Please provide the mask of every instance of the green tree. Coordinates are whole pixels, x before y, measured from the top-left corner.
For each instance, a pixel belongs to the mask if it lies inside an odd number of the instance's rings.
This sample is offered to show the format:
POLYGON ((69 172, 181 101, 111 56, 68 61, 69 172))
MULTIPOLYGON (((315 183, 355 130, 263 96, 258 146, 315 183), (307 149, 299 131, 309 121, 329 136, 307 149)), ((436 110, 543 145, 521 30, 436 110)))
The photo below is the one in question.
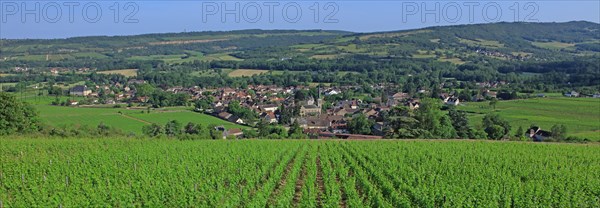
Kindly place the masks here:
POLYGON ((483 124, 484 130, 487 134, 487 137, 491 139, 500 139, 504 136, 509 134, 511 129, 510 125, 506 120, 502 119, 499 115, 495 114, 487 114, 483 119, 483 124))
POLYGON ((354 134, 363 134, 368 135, 366 134, 371 134, 371 130, 372 122, 368 120, 368 119, 364 114, 360 114, 348 122, 347 126, 349 131, 354 134))
POLYGON ((215 97, 209 96, 207 97, 206 97, 196 100, 194 104, 195 104, 195 107, 199 109, 204 109, 204 110, 212 108, 211 107, 212 102, 213 104, 214 98, 215 97))
POLYGON ((244 135, 245 138, 256 138, 258 135, 256 131, 252 129, 243 129, 242 131, 244 135))
POLYGON ((267 124, 264 120, 262 120, 258 122, 256 128, 257 126, 258 132, 258 137, 265 137, 270 134, 270 130, 268 122, 267 124))
POLYGON ((483 130, 472 129, 471 132, 472 130, 472 137, 470 138, 477 139, 487 139, 487 133, 483 130))
POLYGON ((288 131, 288 135, 298 135, 303 134, 303 130, 297 121, 294 121, 292 125, 290 127, 288 131))
POLYGON ((212 124, 208 127, 210 138, 217 140, 215 139, 223 139, 223 132, 217 129, 216 126, 217 125, 212 124))
POLYGON ((16 133, 28 133, 33 132, 39 130, 38 120, 37 113, 33 107, 26 103, 22 102, 16 100, 15 96, 4 92, 0 92, 0 135, 6 135, 16 133))
POLYGON ((439 126, 434 133, 434 135, 438 136, 438 137, 443 139, 454 138, 458 138, 457 132, 452 125, 452 122, 448 116, 444 115, 440 118, 439 123, 440 121, 439 126))
POLYGON ((504 129, 502 126, 498 125, 491 125, 493 126, 486 127, 485 130, 488 135, 488 136, 490 139, 494 139, 496 140, 501 139, 504 135, 504 129))
POLYGON ((417 138, 422 136, 426 132, 420 124, 419 120, 417 120, 414 111, 405 106, 397 106, 392 108, 385 118, 385 121, 389 127, 385 131, 386 137, 391 138, 402 138, 400 139, 409 138, 417 138))
POLYGON ((280 116, 279 123, 285 125, 290 124, 291 120, 293 117, 294 112, 292 111, 295 109, 291 108, 287 108, 285 105, 286 104, 281 104, 279 111, 280 116))
POLYGON ((142 129, 142 132, 146 135, 150 136, 151 137, 156 137, 161 135, 164 133, 163 130, 162 126, 155 123, 153 123, 149 125, 145 125, 142 129))
POLYGON ((450 120, 441 110, 442 105, 441 100, 437 99, 429 98, 424 98, 416 112, 416 119, 418 119, 422 129, 428 130, 421 137, 428 138, 456 138, 457 134, 450 120))
POLYGON ((168 136, 177 136, 181 134, 182 128, 180 123, 176 120, 171 120, 165 124, 165 134, 168 136))
POLYGON ((495 111, 496 107, 497 103, 498 103, 498 99, 496 98, 492 98, 489 103, 489 107, 490 105, 495 111))
POLYGON ((187 134, 199 134, 201 130, 197 127, 199 126, 194 123, 190 122, 189 122, 185 125, 184 130, 184 132, 187 134))
POLYGON ((525 131, 523 129, 520 125, 518 129, 517 130, 517 131, 514 136, 518 138, 523 136, 525 131))
POLYGON ((565 126, 561 124, 556 124, 558 125, 554 125, 551 127, 552 137, 557 140, 563 140, 566 138, 567 130, 566 126, 565 126))
POLYGON ((453 108, 451 109, 450 109, 448 114, 451 120, 452 125, 455 130, 458 137, 461 138, 467 139, 468 138, 472 138, 472 131, 469 124, 468 118, 466 112, 457 110, 453 108))
POLYGON ((145 83, 144 84, 140 84, 136 86, 136 96, 149 96, 156 90, 152 85, 145 83))
POLYGON ((97 128, 98 134, 106 136, 110 133, 110 127, 106 125, 102 122, 99 124, 98 124, 97 128))

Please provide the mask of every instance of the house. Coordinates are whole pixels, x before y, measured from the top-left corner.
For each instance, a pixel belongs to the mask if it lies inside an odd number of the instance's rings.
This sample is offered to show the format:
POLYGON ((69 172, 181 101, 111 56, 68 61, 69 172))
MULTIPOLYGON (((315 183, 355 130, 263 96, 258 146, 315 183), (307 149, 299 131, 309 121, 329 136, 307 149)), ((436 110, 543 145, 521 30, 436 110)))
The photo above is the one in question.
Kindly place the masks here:
POLYGON ((245 124, 243 120, 237 116, 233 115, 231 116, 227 119, 226 120, 233 123, 241 124, 245 124))
POLYGON ((449 105, 457 106, 460 103, 459 98, 455 97, 448 97, 448 98, 444 100, 444 104, 449 105))
POLYGON ((279 107, 275 104, 268 104, 264 105, 260 105, 259 108, 262 112, 275 112, 278 108, 279 107))
POLYGON ((553 133, 546 131, 540 129, 542 128, 538 127, 534 126, 535 127, 532 127, 525 132, 526 136, 527 136, 535 141, 542 141, 551 136, 552 134, 553 133))
POLYGON ((341 108, 358 109, 358 100, 345 100, 347 101, 342 101, 338 102, 337 107, 341 108))
POLYGON ((331 127, 332 132, 337 133, 346 133, 348 132, 347 127, 347 122, 344 118, 343 116, 327 116, 327 118, 326 118, 330 124, 330 129, 331 127))
POLYGON ((369 109, 365 109, 362 113, 370 119, 374 119, 378 116, 379 112, 375 109, 371 108, 369 109))
POLYGON ((223 139, 225 139, 229 136, 234 136, 239 139, 239 138, 243 137, 243 131, 240 129, 235 128, 235 129, 224 130, 222 134, 223 135, 223 139))
POLYGON ((407 93, 399 92, 393 95, 392 96, 393 99, 398 100, 402 100, 410 98, 410 95, 407 93))
POLYGON ((326 92, 325 93, 326 96, 336 95, 340 93, 341 92, 339 92, 334 89, 331 90, 326 92))
POLYGON ((224 131, 227 129, 222 125, 218 126, 216 126, 213 128, 217 131, 224 131))
POLYGON ((106 99, 105 102, 105 104, 114 104, 112 105, 116 104, 115 100, 111 99, 106 99))
POLYGON ((29 71, 29 68, 25 67, 26 68, 20 67, 15 67, 14 70, 16 72, 24 72, 29 71))
POLYGON ((148 101, 149 99, 149 97, 145 96, 135 96, 135 100, 134 98, 135 101, 144 103, 148 101))
POLYGON ((579 97, 580 95, 579 93, 575 91, 570 91, 572 92, 565 93, 564 96, 569 97, 579 97))
POLYGON ((331 126, 330 122, 326 119, 317 117, 309 117, 305 118, 301 118, 297 120, 300 126, 304 128, 305 129, 313 129, 326 130, 331 126))
POLYGON ((480 94, 476 94, 478 95, 474 95, 471 100, 471 101, 476 102, 480 102, 485 100, 485 97, 480 94))
POLYGON ((411 99, 406 102, 405 101, 405 106, 409 107, 409 109, 413 110, 418 109, 420 104, 420 100, 416 99, 411 99))
POLYGON ((222 96, 227 96, 234 95, 236 92, 236 90, 231 88, 224 88, 222 91, 222 96))
POLYGON ((49 70, 51 71, 50 72, 54 75, 58 75, 60 71, 59 68, 53 68, 49 70))
POLYGON ((381 136, 385 135, 385 126, 384 122, 376 122, 372 127, 372 133, 375 135, 381 136))
POLYGON ((439 96, 440 99, 445 100, 449 98, 451 96, 447 93, 440 93, 439 96))
POLYGON ((313 105, 302 105, 300 109, 300 116, 315 115, 320 115, 321 113, 321 108, 317 106, 313 105))
POLYGON ((233 115, 227 112, 221 112, 217 114, 217 118, 218 117, 224 120, 227 120, 233 116, 233 115))
POLYGON ((386 104, 388 106, 396 106, 402 104, 404 100, 411 98, 411 97, 408 93, 398 92, 393 95, 388 97, 386 104))
POLYGON ((92 91, 91 90, 87 88, 87 86, 82 85, 78 85, 70 89, 70 95, 81 96, 86 96, 92 93, 92 91))
POLYGON ((595 98, 600 98, 600 93, 595 93, 597 94, 593 94, 592 97, 595 98))
POLYGON ((489 91, 485 92, 485 96, 492 98, 497 98, 497 92, 487 90, 489 91))
POLYGON ((261 119, 269 123, 277 123, 278 121, 275 114, 273 112, 269 111, 270 112, 263 112, 260 116, 261 119))

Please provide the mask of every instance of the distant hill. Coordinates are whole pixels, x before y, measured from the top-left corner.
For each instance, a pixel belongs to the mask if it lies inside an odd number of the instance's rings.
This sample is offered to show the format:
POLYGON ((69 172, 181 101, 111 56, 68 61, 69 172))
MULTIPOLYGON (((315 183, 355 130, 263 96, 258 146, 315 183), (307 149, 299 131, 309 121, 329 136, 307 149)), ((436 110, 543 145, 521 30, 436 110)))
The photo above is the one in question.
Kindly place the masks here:
POLYGON ((217 32, 199 32, 150 34, 130 36, 100 36, 42 40, 31 39, 25 40, 1 40, 0 57, 0 69, 8 69, 22 65, 44 67, 60 66, 102 68, 107 61, 120 62, 162 62, 170 64, 198 61, 262 61, 296 58, 319 59, 317 60, 369 57, 375 59, 403 58, 426 59, 462 64, 467 63, 478 57, 490 57, 505 61, 524 60, 559 60, 568 57, 593 56, 600 54, 600 24, 589 22, 580 21, 560 23, 528 23, 527 22, 480 24, 432 27, 421 29, 371 33, 354 33, 342 31, 318 30, 248 30, 217 32))

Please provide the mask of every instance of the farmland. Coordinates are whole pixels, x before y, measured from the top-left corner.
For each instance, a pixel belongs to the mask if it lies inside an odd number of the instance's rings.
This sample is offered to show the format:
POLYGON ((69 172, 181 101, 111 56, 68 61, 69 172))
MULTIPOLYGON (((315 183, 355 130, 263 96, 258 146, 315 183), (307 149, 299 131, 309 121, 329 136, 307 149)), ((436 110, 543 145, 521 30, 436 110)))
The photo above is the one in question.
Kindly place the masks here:
POLYGON ((122 70, 117 70, 101 71, 97 73, 102 74, 120 74, 127 77, 132 77, 137 75, 137 73, 138 69, 120 69, 122 70))
POLYGON ((278 141, 256 140, 221 141, 193 141, 125 139, 56 139, 14 138, 1 138, 0 204, 6 207, 150 206, 185 207, 376 207, 533 207, 600 207, 600 163, 600 145, 523 143, 478 141, 343 141, 339 140, 319 141, 278 141))
POLYGON ((101 123, 120 129, 126 133, 132 133, 141 134, 142 126, 152 123, 163 124, 171 120, 176 120, 182 123, 192 122, 207 125, 211 124, 222 125, 228 128, 244 128, 243 126, 237 125, 217 118, 212 116, 200 113, 196 113, 186 109, 156 109, 151 111, 151 113, 142 113, 146 109, 137 109, 115 108, 110 106, 104 107, 68 107, 45 105, 39 105, 35 107, 38 109, 42 122, 58 126, 69 126, 78 125, 94 127, 101 123))
POLYGON ((521 100, 504 101, 498 102, 495 110, 490 107, 488 102, 472 103, 467 103, 458 108, 469 112, 471 121, 476 125, 481 125, 481 120, 486 113, 493 112, 499 114, 508 120, 513 127, 514 134, 519 126, 527 129, 531 124, 539 125, 541 128, 549 130, 555 124, 562 124, 567 126, 569 135, 585 138, 596 141, 600 141, 600 100, 591 98, 547 97, 549 98, 541 98, 521 100))
POLYGON ((575 44, 566 43, 558 42, 533 42, 532 45, 542 48, 553 50, 557 50, 573 47, 575 44))
POLYGON ((270 72, 269 71, 269 70, 251 69, 239 69, 232 71, 227 75, 230 77, 244 77, 242 76, 251 77, 249 76, 257 75, 270 72))
MULTIPOLYGON (((48 125, 57 126, 83 126, 94 127, 101 123, 117 128, 126 133, 130 133, 141 134, 142 127, 152 123, 163 124, 171 120, 176 120, 184 124, 188 122, 198 123, 206 126, 211 124, 222 125, 227 128, 248 128, 246 127, 231 123, 206 114, 193 112, 190 108, 182 107, 176 107, 153 109, 148 114, 146 108, 140 107, 126 108, 123 104, 123 108, 115 108, 111 105, 89 107, 79 107, 57 106, 49 105, 56 97, 26 95, 21 99, 33 105, 38 112, 41 122, 48 125)), ((68 97, 60 97, 59 100, 64 100, 68 97)))

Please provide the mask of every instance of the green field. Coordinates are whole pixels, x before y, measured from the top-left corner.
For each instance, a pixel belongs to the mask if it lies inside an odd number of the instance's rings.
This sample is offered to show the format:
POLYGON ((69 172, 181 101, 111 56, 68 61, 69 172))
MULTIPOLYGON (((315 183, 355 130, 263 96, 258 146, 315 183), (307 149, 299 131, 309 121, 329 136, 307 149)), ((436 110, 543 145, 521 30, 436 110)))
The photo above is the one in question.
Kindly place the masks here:
POLYGON ((184 141, 161 139, 109 139, 1 138, 0 153, 1 164, 0 181, 0 202, 5 207, 600 207, 600 145, 526 143, 520 142, 455 141, 381 141, 291 141, 246 140, 230 141, 184 141))
POLYGON ((137 75, 137 73, 138 69, 121 69, 119 70, 114 70, 100 71, 96 73, 101 74, 120 74, 127 77, 132 77, 137 75))
MULTIPOLYGON (((127 109, 125 104, 122 108, 113 108, 112 105, 97 107, 75 107, 55 106, 49 105, 56 97, 26 95, 22 98, 18 98, 32 104, 38 112, 41 121, 47 125, 58 126, 83 126, 94 127, 101 123, 120 129, 126 133, 130 133, 141 134, 143 126, 152 123, 156 123, 162 125, 171 120, 176 120, 183 124, 191 122, 207 125, 212 124, 225 126, 227 128, 249 128, 219 119, 209 115, 193 112, 189 108, 181 107, 174 107, 158 109, 153 109, 150 114, 146 113, 146 108, 137 108, 127 109)), ((59 99, 63 101, 70 97, 60 97, 59 99)), ((70 98, 76 100, 82 99, 78 97, 70 98)))
POLYGON ((499 41, 491 40, 478 39, 472 40, 460 38, 458 38, 459 40, 459 42, 466 44, 470 46, 486 47, 495 48, 499 48, 504 47, 504 44, 500 43, 499 41))
POLYGON ((171 120, 176 120, 183 124, 190 122, 199 123, 205 125, 213 124, 218 125, 223 125, 228 128, 246 128, 246 127, 231 123, 206 114, 193 112, 190 110, 169 110, 169 107, 165 110, 152 110, 150 114, 141 111, 147 111, 144 109, 131 109, 106 107, 102 108, 80 107, 66 107, 46 105, 37 105, 36 108, 39 112, 40 117, 43 122, 47 124, 60 126, 62 125, 69 126, 84 125, 94 127, 101 123, 120 129, 127 133, 133 133, 140 134, 143 126, 151 123, 164 124, 171 120))
POLYGON ((13 76, 14 76, 14 74, 0 73, 0 77, 13 76))
POLYGON ((268 71, 270 70, 254 69, 237 69, 228 73, 228 76, 231 77, 250 77, 254 75, 258 75, 266 73, 270 72, 268 71))
POLYGON ((553 50, 558 50, 567 48, 571 48, 575 46, 575 44, 567 43, 553 41, 551 42, 532 42, 532 45, 542 48, 553 50))
MULTIPOLYGON (((541 98, 521 100, 504 101, 498 102, 495 112, 510 122, 510 123, 515 134, 519 126, 526 130, 530 125, 534 124, 539 126, 543 129, 548 130, 555 124, 562 124, 566 126, 569 136, 575 136, 589 139, 595 141, 600 141, 600 99, 584 98, 549 97, 547 98, 541 98)), ((470 118, 472 123, 479 126, 481 125, 481 120, 485 114, 493 111, 488 102, 481 102, 477 103, 467 103, 458 108, 469 112, 470 118)))

